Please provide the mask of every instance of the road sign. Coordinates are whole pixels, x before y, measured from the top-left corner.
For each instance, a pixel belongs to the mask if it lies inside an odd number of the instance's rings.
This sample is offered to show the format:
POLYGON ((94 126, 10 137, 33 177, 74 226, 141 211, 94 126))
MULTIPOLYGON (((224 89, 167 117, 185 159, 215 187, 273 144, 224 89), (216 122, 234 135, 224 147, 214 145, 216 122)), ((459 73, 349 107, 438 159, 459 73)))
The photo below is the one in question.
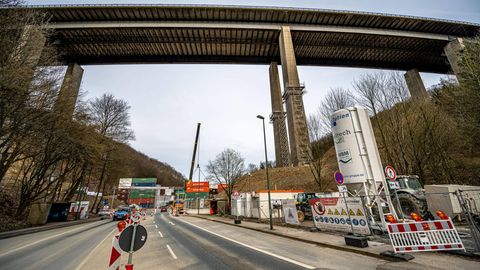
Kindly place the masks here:
POLYGON ((134 226, 129 226, 124 229, 120 235, 119 240, 119 245, 121 249, 125 252, 136 251, 143 247, 147 239, 147 232, 145 228, 141 225, 132 225, 134 226), (135 226, 136 228, 135 235, 133 241, 134 241, 133 250, 130 250, 133 233, 135 226))
POLYGON ((237 197, 241 196, 239 195, 241 194, 237 191, 234 191, 232 195, 232 196, 237 197))
POLYGON ((390 189, 395 189, 393 190, 400 189, 400 185, 398 181, 388 181, 388 182, 390 189))
POLYGON ((394 168, 391 166, 389 165, 385 167, 385 173, 388 178, 393 181, 395 181, 397 176, 396 172, 394 168))
POLYGON ((344 178, 343 174, 339 172, 335 172, 334 177, 335 177, 335 181, 336 181, 338 185, 342 185, 344 182, 344 178))
POLYGON ((348 192, 347 187, 344 185, 339 185, 337 186, 340 193, 344 193, 348 192))

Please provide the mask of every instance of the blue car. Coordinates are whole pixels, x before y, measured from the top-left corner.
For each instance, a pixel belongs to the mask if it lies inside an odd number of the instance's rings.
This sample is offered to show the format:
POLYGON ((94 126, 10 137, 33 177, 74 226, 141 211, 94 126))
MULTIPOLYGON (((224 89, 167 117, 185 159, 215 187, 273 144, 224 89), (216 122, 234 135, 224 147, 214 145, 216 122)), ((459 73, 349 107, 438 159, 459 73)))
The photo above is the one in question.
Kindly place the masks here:
POLYGON ((122 207, 122 206, 118 208, 113 215, 113 221, 120 220, 125 220, 128 218, 126 217, 130 215, 130 208, 128 206, 124 207, 122 207))

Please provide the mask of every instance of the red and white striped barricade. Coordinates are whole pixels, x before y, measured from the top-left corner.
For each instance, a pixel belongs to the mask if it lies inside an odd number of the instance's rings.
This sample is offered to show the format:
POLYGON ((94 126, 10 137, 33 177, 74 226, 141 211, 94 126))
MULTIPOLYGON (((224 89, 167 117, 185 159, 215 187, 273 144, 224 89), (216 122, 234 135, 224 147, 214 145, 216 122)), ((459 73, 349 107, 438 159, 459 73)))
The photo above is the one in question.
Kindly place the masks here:
POLYGON ((464 246, 456 230, 452 221, 449 218, 445 220, 422 221, 403 223, 388 223, 387 225, 390 239, 395 253, 401 253, 425 251, 461 250, 465 250, 464 246))
POLYGON ((112 244, 112 248, 111 255, 110 257, 108 270, 118 270, 120 269, 121 249, 119 245, 119 234, 113 237, 112 244))

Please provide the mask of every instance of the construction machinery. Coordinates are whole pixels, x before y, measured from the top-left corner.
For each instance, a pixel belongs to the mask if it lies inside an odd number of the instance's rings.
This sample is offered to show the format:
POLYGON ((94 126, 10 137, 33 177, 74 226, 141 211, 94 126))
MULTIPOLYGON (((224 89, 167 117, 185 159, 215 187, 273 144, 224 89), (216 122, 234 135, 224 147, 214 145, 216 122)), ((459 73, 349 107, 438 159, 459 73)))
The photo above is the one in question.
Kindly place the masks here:
POLYGON ((312 198, 316 198, 318 197, 316 193, 298 193, 297 195, 295 204, 296 204, 297 213, 299 222, 303 222, 306 219, 311 219, 312 217, 312 212, 310 204, 310 199, 312 198))
POLYGON ((177 213, 182 214, 184 211, 184 206, 185 198, 187 190, 187 182, 192 181, 195 164, 198 145, 199 135, 201 123, 198 123, 196 133, 194 145, 192 158, 190 170, 189 174, 189 178, 185 182, 183 191, 179 190, 175 190, 175 200, 173 204, 172 205, 173 209, 172 209, 174 213, 177 213))
POLYGON ((390 194, 392 194, 392 200, 395 207, 397 213, 401 213, 405 217, 409 217, 411 213, 417 213, 421 215, 425 215, 427 211, 427 203, 426 199, 425 192, 419 180, 419 177, 415 175, 400 175, 394 180, 399 182, 399 189, 395 191, 389 187, 390 194), (395 197, 395 193, 398 198, 398 201, 395 197), (400 203, 400 206, 397 204, 400 203))

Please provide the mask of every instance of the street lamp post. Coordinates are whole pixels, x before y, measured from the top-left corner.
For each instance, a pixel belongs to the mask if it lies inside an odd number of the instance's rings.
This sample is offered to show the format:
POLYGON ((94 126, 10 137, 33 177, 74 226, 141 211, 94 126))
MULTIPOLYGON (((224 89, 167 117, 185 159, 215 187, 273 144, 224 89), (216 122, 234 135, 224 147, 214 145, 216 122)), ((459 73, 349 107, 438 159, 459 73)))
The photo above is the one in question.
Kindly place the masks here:
POLYGON ((261 119, 263 124, 264 143, 265 155, 265 164, 267 183, 268 202, 269 212, 269 218, 270 230, 273 230, 272 215, 271 198, 270 189, 270 185, 268 169, 268 163, 267 148, 266 139, 265 124, 264 117, 260 115, 257 115, 257 118, 261 119))

